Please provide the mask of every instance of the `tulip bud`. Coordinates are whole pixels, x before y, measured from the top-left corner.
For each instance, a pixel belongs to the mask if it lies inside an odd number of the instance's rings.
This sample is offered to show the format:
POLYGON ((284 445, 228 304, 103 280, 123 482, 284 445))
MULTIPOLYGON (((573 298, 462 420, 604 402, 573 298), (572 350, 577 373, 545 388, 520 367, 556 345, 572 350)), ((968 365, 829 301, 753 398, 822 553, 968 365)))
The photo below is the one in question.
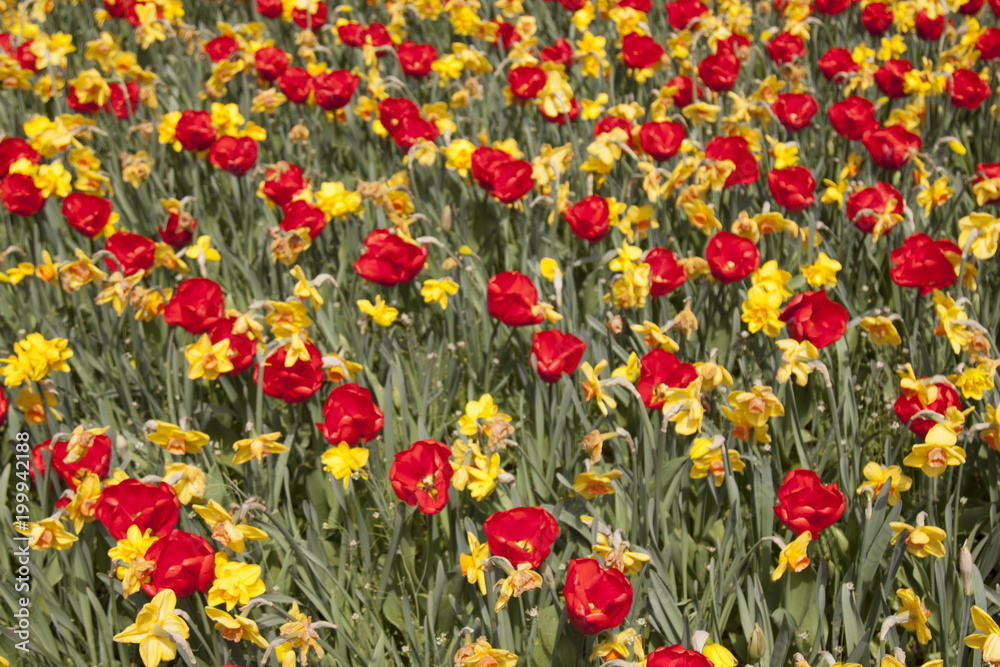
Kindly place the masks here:
POLYGON ((453 219, 450 205, 446 205, 442 211, 440 217, 440 228, 446 232, 451 231, 453 219))
POLYGON ((765 639, 764 634, 758 623, 756 623, 748 642, 748 656, 754 660, 758 660, 762 658, 765 652, 765 639))
POLYGON ((959 571, 962 582, 965 595, 969 597, 972 593, 972 585, 971 578, 973 567, 972 555, 965 543, 960 549, 959 558, 959 571))

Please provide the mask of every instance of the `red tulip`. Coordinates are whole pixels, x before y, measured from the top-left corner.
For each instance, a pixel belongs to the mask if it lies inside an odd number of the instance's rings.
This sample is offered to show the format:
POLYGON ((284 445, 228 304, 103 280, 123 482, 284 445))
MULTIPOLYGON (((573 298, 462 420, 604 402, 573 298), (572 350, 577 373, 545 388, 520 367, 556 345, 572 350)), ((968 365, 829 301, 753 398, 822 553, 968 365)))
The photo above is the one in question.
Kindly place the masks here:
POLYGON ((873 2, 864 8, 861 15, 861 21, 867 31, 874 36, 879 36, 885 33, 892 25, 894 18, 894 13, 891 8, 879 2, 873 2))
POLYGON ((268 169, 265 175, 265 181, 262 187, 262 193, 277 206, 282 207, 289 203, 300 192, 308 186, 309 179, 304 178, 302 169, 296 165, 285 162, 281 162, 268 169))
POLYGON ((819 60, 817 64, 824 77, 829 81, 833 81, 839 77, 855 72, 859 70, 859 65, 855 63, 849 50, 839 47, 835 47, 828 50, 819 60))
POLYGON ((234 53, 239 50, 239 45, 234 37, 227 35, 221 35, 206 43, 204 47, 205 52, 213 62, 219 62, 227 59, 234 53))
POLYGON ((500 165, 513 159, 509 154, 501 150, 485 146, 479 146, 474 149, 471 159, 471 168, 473 177, 479 185, 488 191, 492 190, 494 177, 496 170, 500 165))
POLYGON ((653 651, 647 656, 646 667, 712 667, 713 663, 706 657, 697 651, 685 649, 680 643, 671 646, 661 647, 653 651))
POLYGON ((294 66, 286 68, 277 78, 276 82, 279 89, 290 101, 296 104, 303 104, 307 101, 312 90, 312 78, 308 71, 301 67, 294 66))
POLYGON ((190 244, 193 238, 194 232, 197 226, 197 219, 186 213, 182 214, 178 212, 168 214, 167 224, 165 228, 158 226, 157 229, 163 242, 169 245, 175 250, 179 250, 190 244))
POLYGON ((668 248, 654 247, 647 254, 643 261, 650 266, 650 295, 654 297, 664 296, 687 281, 687 273, 678 262, 676 257, 668 248))
POLYGON ((537 309, 538 297, 535 286, 527 276, 515 271, 510 271, 494 275, 487 284, 487 305, 489 314, 494 318, 511 327, 539 324, 544 320, 544 314, 537 309))
POLYGON ((143 236, 126 232, 116 232, 109 237, 105 244, 105 249, 113 255, 115 259, 109 258, 104 259, 110 271, 118 271, 120 265, 122 273, 127 276, 132 275, 140 271, 147 271, 152 267, 155 257, 155 242, 143 236))
POLYGON ((532 338, 531 352, 536 358, 538 376, 547 383, 554 383, 558 381, 562 374, 571 375, 577 368, 586 349, 584 341, 572 334, 565 334, 557 330, 537 331, 532 338))
POLYGON ((112 205, 110 200, 92 195, 74 192, 64 198, 62 204, 62 212, 71 228, 92 238, 96 238, 108 224, 112 211, 112 205))
POLYGON ((862 140, 867 133, 878 128, 878 123, 875 117, 874 104, 865 98, 855 95, 851 95, 845 99, 832 105, 828 111, 828 115, 831 125, 838 134, 849 140, 862 140))
MULTIPOLYGON (((309 359, 298 359, 290 366, 286 366, 287 351, 286 347, 279 348, 264 361, 263 385, 262 390, 265 395, 281 400, 288 404, 302 403, 312 397, 320 388, 325 378, 325 373, 322 367, 322 353, 311 343, 306 343, 305 347, 309 354, 309 359)), ((259 381, 259 368, 255 368, 254 381, 259 381)))
POLYGON ((856 191, 849 196, 846 208, 847 217, 854 222, 855 227, 865 233, 872 233, 879 219, 874 215, 859 215, 860 212, 867 209, 880 216, 884 214, 890 202, 894 202, 891 213, 901 214, 903 209, 903 195, 891 185, 880 181, 873 186, 856 191))
MULTIPOLYGON (((624 64, 629 68, 642 69, 653 68, 659 64, 665 53, 664 47, 651 37, 633 32, 628 34, 623 38, 622 55, 624 64)), ((702 4, 697 0, 692 0, 697 3, 702 4)))
POLYGON ((687 28, 701 16, 709 12, 708 7, 699 0, 672 0, 666 3, 666 8, 670 25, 675 30, 683 30, 687 28))
POLYGON ((767 44, 767 50, 770 58, 775 64, 780 66, 804 57, 806 52, 805 48, 804 41, 800 36, 792 34, 788 32, 782 32, 772 39, 767 44))
POLYGON ((553 44, 553 46, 542 48, 540 54, 543 61, 550 62, 567 66, 571 65, 573 54, 573 48, 569 41, 563 38, 558 38, 553 44))
POLYGON ((169 589, 173 591, 177 599, 183 599, 197 592, 206 593, 212 585, 215 577, 215 553, 210 543, 201 536, 175 529, 158 539, 147 549, 144 559, 156 564, 150 576, 150 581, 142 585, 142 589, 147 595, 154 596, 162 590, 169 589))
POLYGON ((615 129, 621 129, 631 138, 633 126, 631 122, 624 118, 608 116, 601 119, 595 124, 594 131, 595 138, 603 134, 612 132, 615 129))
POLYGON ((347 70, 335 70, 319 73, 312 78, 312 88, 317 106, 326 111, 333 111, 343 108, 349 103, 359 84, 360 78, 347 70))
POLYGON ((711 272, 714 278, 723 284, 727 284, 739 281, 751 275, 760 266, 760 253, 755 244, 751 241, 726 231, 719 231, 709 240, 706 250, 706 258, 711 272))
POLYGON ((728 177, 725 183, 726 188, 754 183, 759 175, 759 167, 746 139, 742 137, 736 136, 734 137, 716 137, 709 141, 705 149, 705 157, 714 160, 728 160, 734 163, 735 169, 728 177))
POLYGON ((0 184, 0 200, 6 210, 13 214, 24 217, 29 217, 41 211, 44 206, 46 200, 30 175, 14 173, 4 176, 0 184))
POLYGON ((680 362, 676 356, 660 348, 655 348, 643 356, 640 362, 640 377, 636 387, 646 407, 653 410, 659 410, 663 406, 665 399, 662 393, 665 388, 685 388, 698 378, 698 372, 694 365, 684 362, 680 362))
POLYGON ((778 491, 778 505, 774 507, 775 514, 787 528, 797 534, 809 531, 815 540, 820 533, 838 520, 844 513, 846 506, 846 499, 835 483, 824 486, 814 471, 796 468, 787 474, 778 491))
POLYGON ((677 75, 667 82, 667 87, 675 88, 677 91, 672 98, 675 106, 682 108, 692 103, 696 92, 699 99, 703 97, 704 91, 700 85, 696 88, 691 76, 685 76, 677 75))
POLYGON ((569 111, 560 112, 550 116, 545 112, 543 107, 539 107, 539 112, 545 120, 551 123, 559 125, 565 125, 567 120, 571 122, 576 120, 580 115, 582 108, 578 101, 574 96, 569 102, 569 111))
POLYGON ((255 66, 259 77, 263 80, 268 82, 272 82, 276 80, 287 70, 291 59, 289 55, 280 49, 272 46, 260 48, 255 54, 255 66))
POLYGON ((975 47, 980 53, 980 60, 993 60, 1000 59, 1000 28, 994 27, 988 27, 981 33, 976 42, 975 47))
POLYGON ((423 440, 415 443, 407 449, 396 454, 389 476, 393 490, 402 501, 411 506, 418 505, 421 512, 425 514, 435 514, 441 511, 448 501, 453 470, 449 461, 452 452, 444 443, 432 440, 423 440))
POLYGON ((107 476, 110 466, 111 444, 110 439, 107 435, 101 434, 92 437, 83 455, 77 460, 68 464, 65 460, 68 455, 68 440, 60 440, 52 449, 51 440, 47 440, 32 449, 34 469, 30 472, 33 479, 36 470, 43 476, 45 472, 45 463, 41 453, 51 451, 51 462, 53 470, 67 485, 71 489, 75 489, 85 476, 87 472, 92 472, 102 479, 107 476))
POLYGON ((785 323, 791 337, 798 341, 808 341, 818 348, 824 348, 834 343, 842 337, 845 332, 849 315, 846 308, 830 300, 825 291, 798 293, 786 306, 778 319, 785 323))
POLYGON ((313 12, 309 12, 304 9, 292 9, 292 19, 298 27, 304 30, 309 29, 315 32, 320 30, 326 22, 328 11, 328 6, 323 0, 319 0, 313 12))
POLYGON ((770 191, 776 202, 790 212, 800 212, 809 207, 815 200, 814 194, 816 186, 814 178, 808 168, 801 166, 794 166, 789 168, 771 170, 768 174, 767 180, 770 191))
POLYGON ((140 95, 140 87, 138 81, 129 81, 123 85, 116 83, 109 84, 110 90, 109 101, 105 106, 105 110, 113 114, 120 120, 128 120, 134 115, 138 107, 140 95))
POLYGON ((544 87, 547 81, 547 74, 541 67, 531 66, 518 66, 509 70, 507 78, 513 96, 522 100, 534 99, 544 87))
POLYGON ((307 229, 313 240, 322 232, 327 223, 326 217, 322 210, 303 200, 294 200, 281 207, 284 215, 279 227, 285 231, 291 231, 303 228, 307 229))
POLYGON ((172 486, 163 481, 157 485, 149 484, 133 479, 127 479, 104 489, 94 508, 94 516, 107 528, 113 539, 118 540, 125 538, 130 525, 136 525, 143 533, 148 527, 156 537, 164 537, 176 526, 179 515, 180 502, 172 486))
POLYGON ((281 17, 283 9, 283 4, 281 0, 256 0, 256 8, 257 12, 266 18, 270 18, 273 19, 281 17))
POLYGON ((664 161, 676 155, 686 135, 683 124, 668 121, 644 123, 639 129, 639 141, 641 148, 655 160, 664 161))
POLYGON ((590 558, 579 558, 570 561, 567 571, 566 583, 563 592, 568 617, 575 630, 586 635, 595 635, 618 626, 623 622, 631 608, 633 600, 633 589, 627 577, 620 571, 614 568, 604 569, 597 560, 590 558))
POLYGON ((740 61, 730 49, 723 48, 720 44, 716 54, 708 56, 701 61, 698 66, 698 75, 708 88, 716 93, 730 91, 738 78, 740 68, 740 61))
POLYGON ((906 238, 902 246, 892 251, 890 255, 891 268, 890 275, 894 283, 903 287, 919 287, 922 297, 936 289, 946 289, 956 281, 956 275, 952 264, 945 254, 943 242, 936 242, 924 233, 916 233, 906 238))
POLYGON ((381 432, 384 422, 383 413, 372 400, 370 392, 355 383, 345 383, 334 388, 326 400, 323 407, 324 422, 316 424, 325 439, 333 445, 345 442, 352 447, 375 438, 381 432))
POLYGON ((816 99, 805 93, 779 93, 772 105, 772 111, 788 132, 795 132, 808 126, 812 118, 819 109, 816 99))
POLYGON ((909 162, 915 154, 919 152, 922 146, 920 136, 911 132, 900 126, 892 126, 887 128, 875 130, 867 134, 862 141, 876 165, 887 170, 895 170, 899 169, 909 162))
POLYGON ((894 59, 886 62, 875 72, 874 79, 879 88, 883 93, 891 98, 900 98, 905 97, 909 94, 905 91, 905 74, 913 69, 913 65, 909 61, 894 59))
POLYGON ((216 140, 212 145, 209 152, 209 160, 211 164, 238 177, 242 176, 252 169, 256 163, 258 152, 258 146, 256 141, 249 137, 236 138, 229 136, 223 136, 216 140))
POLYGON ((845 11, 852 4, 852 0, 816 0, 813 6, 817 13, 829 16, 836 15, 845 11))
POLYGON ((951 92, 951 102, 956 107, 974 110, 991 95, 992 91, 989 85, 982 80, 976 72, 966 69, 957 69, 952 73, 951 92))
POLYGON ((420 44, 407 40, 398 45, 395 51, 401 67, 406 76, 414 78, 423 78, 431 74, 433 62, 437 59, 438 51, 432 44, 420 44))
POLYGON ((535 185, 533 177, 533 167, 530 162, 523 160, 510 160, 496 165, 492 175, 492 190, 490 195, 503 203, 510 204, 524 197, 535 185))
POLYGON ((180 326, 189 332, 196 335, 206 332, 216 321, 224 316, 224 295, 221 287, 212 280, 198 277, 185 280, 180 283, 164 311, 164 319, 167 324, 173 326, 180 326))
POLYGON ((592 243, 599 243, 610 231, 609 220, 610 212, 608 203, 604 198, 598 195, 591 195, 569 208, 564 215, 567 222, 576 236, 582 240, 592 243))
POLYGON ((208 150, 216 139, 217 131, 212 124, 210 112, 200 110, 188 110, 183 112, 176 125, 175 136, 185 150, 196 152, 208 150))
POLYGON ((22 139, 14 137, 8 137, 0 140, 0 178, 7 176, 11 165, 18 160, 23 158, 36 165, 40 164, 41 156, 29 143, 22 139))
POLYGON ((484 527, 490 551, 493 555, 507 558, 515 568, 522 563, 529 563, 532 569, 537 569, 549 554, 552 546, 560 531, 556 519, 547 511, 540 507, 520 507, 509 510, 495 513, 485 520, 484 527))
POLYGON ((404 239, 386 229, 375 229, 364 239, 366 250, 354 264, 355 271, 363 278, 384 286, 391 287, 403 282, 412 281, 424 266, 428 253, 426 246, 419 246, 404 239))
POLYGON ((916 15, 914 20, 915 24, 916 32, 919 38, 925 41, 937 41, 943 32, 945 21, 945 16, 941 14, 932 19, 929 15, 926 9, 921 9, 916 15))

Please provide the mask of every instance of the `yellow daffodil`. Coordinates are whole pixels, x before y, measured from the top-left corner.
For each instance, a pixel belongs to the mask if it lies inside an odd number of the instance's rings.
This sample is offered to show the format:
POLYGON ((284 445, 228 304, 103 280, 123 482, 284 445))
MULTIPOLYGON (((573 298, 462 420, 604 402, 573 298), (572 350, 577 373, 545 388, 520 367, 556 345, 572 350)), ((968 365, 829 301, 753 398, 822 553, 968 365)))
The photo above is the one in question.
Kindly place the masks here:
POLYGON ((153 443, 158 445, 169 453, 178 456, 186 454, 197 454, 210 440, 208 435, 199 431, 185 430, 176 425, 165 422, 155 420, 151 422, 147 422, 147 426, 152 426, 155 430, 147 435, 146 439, 153 443))
POLYGON ((471 584, 478 584, 481 594, 485 596, 487 592, 485 578, 484 567, 490 555, 488 544, 481 544, 473 533, 467 532, 467 539, 469 546, 470 554, 460 553, 460 563, 462 575, 471 584))
POLYGON ((266 589, 264 582, 260 580, 261 566, 252 564, 230 561, 224 553, 218 551, 215 556, 215 578, 212 586, 208 592, 207 598, 209 606, 216 606, 225 604, 228 612, 238 605, 246 605, 252 598, 264 593, 266 589))
POLYGON ((361 312, 370 316, 377 325, 384 327, 388 327, 394 322, 398 314, 398 310, 388 305, 380 295, 378 295, 374 304, 367 300, 357 300, 357 306, 361 312))
POLYGON ((979 631, 964 638, 964 643, 967 647, 982 651, 982 660, 995 666, 1000 664, 1000 626, 980 607, 973 605, 971 611, 971 615, 974 627, 979 631))
POLYGON ((918 467, 929 477, 936 477, 944 473, 948 466, 955 466, 964 464, 966 457, 965 450, 957 445, 957 437, 955 431, 943 424, 935 424, 928 433, 924 443, 914 445, 910 453, 903 459, 903 466, 918 467))
POLYGON ((572 485, 575 493, 590 501, 598 496, 613 494, 615 492, 611 482, 620 478, 623 474, 621 470, 614 470, 614 471, 599 474, 591 472, 586 472, 580 473, 576 476, 572 485))
POLYGON ((444 278, 440 280, 429 279, 423 282, 420 293, 426 303, 438 303, 442 309, 447 309, 448 297, 456 294, 459 289, 459 284, 449 278, 444 278))
POLYGON ((189 627, 174 611, 176 606, 176 596, 172 589, 164 588, 151 601, 142 607, 134 623, 113 637, 114 641, 122 643, 139 643, 139 653, 145 667, 157 667, 161 661, 172 661, 176 656, 176 643, 185 640, 189 637, 189 627))
POLYGON ((791 543, 783 547, 779 555, 779 561, 777 566, 771 576, 771 581, 778 581, 787 570, 794 572, 800 572, 808 566, 810 561, 807 555, 807 548, 812 539, 811 531, 806 531, 801 534, 791 543))
POLYGON ((862 472, 866 480, 857 490, 858 495, 868 493, 874 497, 878 497, 886 483, 890 483, 890 489, 888 499, 889 506, 893 506, 901 500, 901 493, 907 491, 911 488, 913 480, 902 473, 901 467, 897 466, 884 467, 876 462, 869 462, 864 467, 862 472))
POLYGON ((283 436, 279 431, 241 440, 233 443, 233 449, 236 453, 232 461, 232 465, 239 465, 252 459, 261 464, 262 459, 270 455, 283 453, 289 451, 286 446, 277 441, 283 436))
POLYGON ((346 442, 341 442, 335 447, 330 448, 324 453, 321 459, 325 470, 333 475, 338 481, 342 481, 345 489, 349 487, 350 480, 355 476, 361 479, 367 479, 367 474, 363 469, 369 459, 369 451, 362 447, 349 447, 346 442))
POLYGON ((233 370, 233 365, 228 357, 230 340, 226 337, 213 344, 207 334, 202 334, 197 343, 191 344, 186 347, 184 353, 189 365, 187 377, 192 380, 203 378, 210 380, 214 380, 223 374, 233 370))

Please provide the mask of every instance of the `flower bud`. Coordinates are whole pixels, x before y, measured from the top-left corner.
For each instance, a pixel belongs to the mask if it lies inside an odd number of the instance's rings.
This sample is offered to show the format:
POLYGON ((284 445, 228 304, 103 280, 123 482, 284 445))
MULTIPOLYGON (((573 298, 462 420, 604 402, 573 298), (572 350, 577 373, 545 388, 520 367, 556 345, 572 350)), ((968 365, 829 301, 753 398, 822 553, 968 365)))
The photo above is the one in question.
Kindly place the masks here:
POLYGON ((962 582, 965 595, 969 597, 972 593, 972 585, 971 578, 973 567, 972 555, 965 543, 959 551, 959 572, 962 582))
POLYGON ((753 631, 748 641, 748 656, 754 660, 758 660, 763 657, 765 650, 765 639, 764 634, 758 623, 755 623, 753 631))

